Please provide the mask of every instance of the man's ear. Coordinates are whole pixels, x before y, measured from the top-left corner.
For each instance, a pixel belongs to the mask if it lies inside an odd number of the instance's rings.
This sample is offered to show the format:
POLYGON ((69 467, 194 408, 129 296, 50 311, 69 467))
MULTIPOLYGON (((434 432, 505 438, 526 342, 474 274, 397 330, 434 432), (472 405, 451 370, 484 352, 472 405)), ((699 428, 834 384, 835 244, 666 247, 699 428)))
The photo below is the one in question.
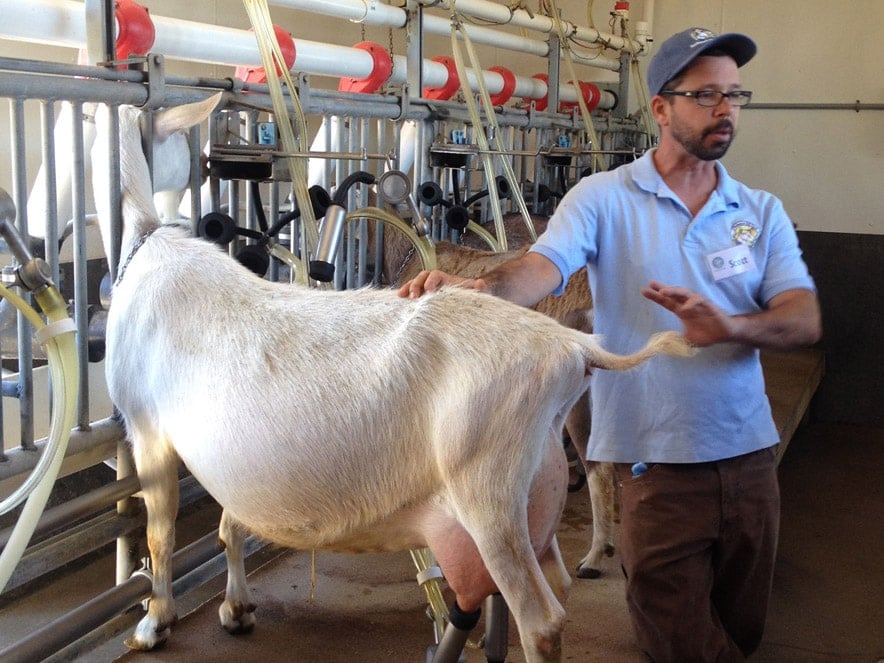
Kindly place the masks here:
POLYGON ((660 126, 666 126, 669 122, 669 117, 671 110, 671 104, 669 100, 660 95, 654 95, 650 101, 650 109, 653 116, 660 126))

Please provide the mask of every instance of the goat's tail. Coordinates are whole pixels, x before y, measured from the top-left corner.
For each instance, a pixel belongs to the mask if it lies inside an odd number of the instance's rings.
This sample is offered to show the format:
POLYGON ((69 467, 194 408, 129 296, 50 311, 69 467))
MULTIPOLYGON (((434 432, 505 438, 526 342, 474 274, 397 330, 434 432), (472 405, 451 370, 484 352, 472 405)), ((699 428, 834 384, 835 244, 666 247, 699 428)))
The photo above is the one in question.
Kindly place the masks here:
POLYGON ((682 333, 672 331, 658 333, 652 336, 646 346, 635 353, 627 355, 618 355, 605 350, 594 340, 587 359, 588 363, 587 368, 600 368, 614 370, 624 370, 635 367, 653 356, 660 354, 681 357, 689 357, 696 354, 697 349, 688 343, 682 333))

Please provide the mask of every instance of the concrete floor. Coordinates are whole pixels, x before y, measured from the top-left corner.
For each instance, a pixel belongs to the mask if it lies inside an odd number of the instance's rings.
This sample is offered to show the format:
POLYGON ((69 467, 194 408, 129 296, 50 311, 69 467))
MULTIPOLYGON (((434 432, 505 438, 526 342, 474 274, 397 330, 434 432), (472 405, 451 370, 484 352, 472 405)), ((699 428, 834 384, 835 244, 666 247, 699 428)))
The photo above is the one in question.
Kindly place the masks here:
MULTIPOLYGON (((884 663, 884 488, 876 471, 884 466, 884 429, 828 424, 800 425, 823 371, 820 353, 813 351, 762 357, 771 405, 783 439, 791 439, 781 458, 782 515, 781 540, 766 637, 753 660, 763 663, 884 663)), ((120 636, 97 647, 86 639, 47 660, 87 663, 142 663, 227 661, 358 663, 424 661, 427 647, 433 642, 432 626, 425 614, 425 597, 415 580, 415 568, 408 553, 353 556, 316 553, 316 584, 311 599, 309 553, 268 548, 249 559, 250 582, 257 605, 255 632, 244 636, 230 636, 218 625, 217 610, 224 587, 223 575, 178 599, 179 621, 162 650, 131 654, 122 643, 140 614, 136 609, 116 621, 120 636)), ((623 580, 616 555, 606 560, 603 577, 593 580, 575 580, 566 606, 568 613, 564 646, 564 661, 638 662, 645 660, 634 644, 623 596, 623 580)), ((114 576, 112 555, 93 557, 89 564, 57 575, 54 579, 0 605, 0 649, 25 637, 110 587, 114 576)), ((588 492, 570 493, 558 536, 567 567, 573 569, 588 547, 592 528, 588 492)), ((217 527, 219 511, 213 502, 206 509, 190 511, 178 529, 179 547, 217 527)), ((508 662, 524 661, 515 629, 511 624, 508 662)), ((486 661, 482 650, 468 649, 466 663, 486 661)))
MULTIPOLYGON (((884 661, 884 493, 880 479, 869 470, 884 467, 884 430, 832 425, 800 427, 780 467, 783 499, 782 535, 766 638, 753 660, 762 663, 871 663, 884 661)), ((250 577, 257 605, 257 627, 249 636, 230 636, 218 625, 216 596, 179 621, 163 650, 149 653, 128 653, 116 642, 76 659, 89 663, 116 660, 126 663, 159 663, 169 661, 321 661, 325 663, 423 661, 427 645, 432 642, 432 628, 424 613, 424 597, 414 580, 414 568, 408 553, 354 556, 318 553, 314 599, 310 599, 310 555, 302 552, 287 552, 254 571, 250 577)), ((606 561, 605 575, 598 580, 575 580, 569 599, 564 661, 642 662, 643 658, 634 645, 623 597, 623 581, 616 556, 606 561)), ((559 536, 567 566, 572 569, 584 553, 591 530, 588 497, 583 491, 570 495, 559 536)), ((512 625, 508 661, 517 663, 524 660, 512 625)), ((465 659, 470 663, 485 661, 482 651, 470 649, 465 659)))

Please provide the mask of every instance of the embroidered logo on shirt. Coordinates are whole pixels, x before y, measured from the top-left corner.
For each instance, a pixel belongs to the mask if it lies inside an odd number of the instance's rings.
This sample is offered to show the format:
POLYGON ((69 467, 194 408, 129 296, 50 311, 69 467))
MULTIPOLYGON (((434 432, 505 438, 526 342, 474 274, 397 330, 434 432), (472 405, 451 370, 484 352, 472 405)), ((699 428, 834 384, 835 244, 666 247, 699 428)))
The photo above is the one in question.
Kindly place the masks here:
POLYGON ((738 220, 731 225, 731 236, 735 244, 741 244, 750 247, 754 246, 761 231, 753 224, 744 220, 738 220))

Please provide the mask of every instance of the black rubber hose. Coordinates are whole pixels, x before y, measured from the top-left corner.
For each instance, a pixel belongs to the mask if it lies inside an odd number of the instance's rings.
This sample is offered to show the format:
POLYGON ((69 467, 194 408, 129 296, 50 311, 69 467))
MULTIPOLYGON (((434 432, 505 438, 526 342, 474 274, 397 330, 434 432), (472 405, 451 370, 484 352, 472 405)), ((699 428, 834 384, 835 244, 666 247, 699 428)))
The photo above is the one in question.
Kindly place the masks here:
POLYGON ((452 203, 445 198, 441 186, 437 183, 433 181, 428 181, 421 184, 419 188, 418 195, 420 202, 431 207, 441 204, 445 207, 451 207, 452 203))
MULTIPOLYGON (((312 185, 309 190, 311 204, 316 219, 322 218, 325 214, 328 207, 331 203, 331 198, 324 188, 319 185, 312 185)), ((266 232, 267 237, 274 237, 289 223, 300 217, 301 213, 300 209, 295 209, 280 216, 276 223, 266 232)))
POLYGON ((258 181, 250 181, 250 188, 253 207, 261 232, 266 234, 268 229, 268 224, 261 199, 259 183, 258 181))
POLYGON ((451 169, 450 173, 452 180, 452 186, 454 202, 455 205, 461 205, 462 203, 460 192, 458 169, 451 169))
MULTIPOLYGON (((499 176, 495 178, 495 183, 498 194, 500 198, 507 198, 510 194, 509 184, 505 178, 499 176)), ((488 189, 484 189, 471 196, 464 202, 463 206, 468 207, 482 198, 488 196, 491 191, 488 189)))
POLYGON ((356 183, 371 184, 375 184, 375 178, 372 174, 365 171, 356 171, 344 179, 338 187, 332 200, 333 204, 346 208, 346 196, 350 187, 356 183))

